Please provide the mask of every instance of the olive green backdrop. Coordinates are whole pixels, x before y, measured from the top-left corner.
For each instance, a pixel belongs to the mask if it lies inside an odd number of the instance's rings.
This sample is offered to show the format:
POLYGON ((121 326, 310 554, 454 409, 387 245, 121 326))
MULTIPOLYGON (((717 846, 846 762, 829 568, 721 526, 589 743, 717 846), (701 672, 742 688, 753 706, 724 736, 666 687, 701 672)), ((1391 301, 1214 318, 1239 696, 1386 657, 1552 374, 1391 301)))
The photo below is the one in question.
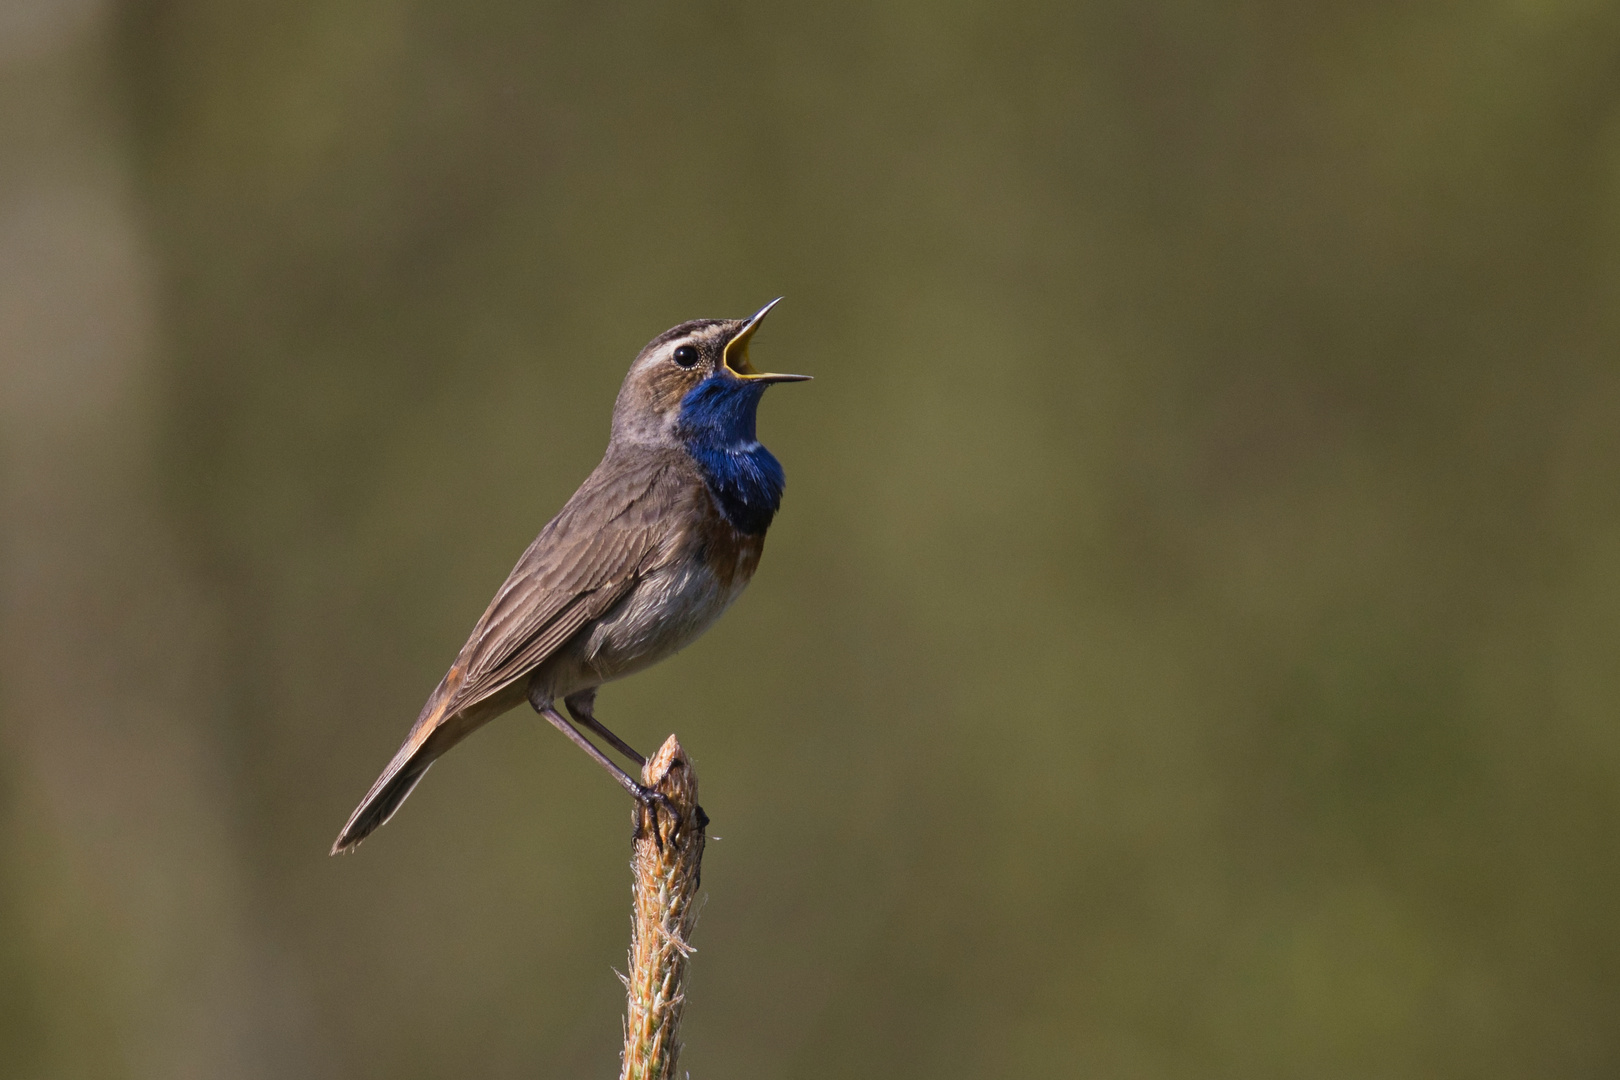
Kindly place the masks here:
POLYGON ((759 577, 726 619, 680 658, 602 693, 600 715, 640 747, 677 731, 695 758, 713 823, 682 1065, 697 1077, 1614 1077, 1620 1051, 1620 7, 1582 0, 1469 3, 625 3, 175 0, 117 5, 29 0, 0 29, 0 412, 5 599, 0 687, 0 1077, 490 1077, 615 1076, 628 915, 629 811, 621 792, 547 726, 515 712, 443 759, 394 821, 348 859, 325 853, 513 561, 601 454, 617 382, 643 342, 685 318, 740 315, 785 294, 753 348, 759 366, 817 376, 767 395, 759 427, 790 478, 759 577))

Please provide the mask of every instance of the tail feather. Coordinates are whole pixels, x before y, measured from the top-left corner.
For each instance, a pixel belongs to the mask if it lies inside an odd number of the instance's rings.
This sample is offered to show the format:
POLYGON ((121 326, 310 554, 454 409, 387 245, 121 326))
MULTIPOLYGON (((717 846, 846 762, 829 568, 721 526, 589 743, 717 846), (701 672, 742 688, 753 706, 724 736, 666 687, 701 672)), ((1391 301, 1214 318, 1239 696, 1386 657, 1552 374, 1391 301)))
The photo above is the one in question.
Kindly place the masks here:
POLYGON ((350 852, 364 839, 390 819, 432 765, 432 758, 419 752, 384 773, 363 800, 340 832, 331 849, 332 856, 350 852))
POLYGON ((440 724, 446 704, 445 687, 443 682, 429 700, 405 741, 350 817, 335 841, 330 853, 334 855, 351 851, 372 832, 389 820, 440 754, 457 740, 453 738, 446 739, 440 724))
POLYGON ((521 682, 468 704, 454 703, 452 694, 460 678, 459 664, 453 668, 430 697, 406 739, 343 828, 330 851, 334 855, 351 851, 365 838, 391 818, 435 760, 483 724, 522 701, 526 692, 521 682))

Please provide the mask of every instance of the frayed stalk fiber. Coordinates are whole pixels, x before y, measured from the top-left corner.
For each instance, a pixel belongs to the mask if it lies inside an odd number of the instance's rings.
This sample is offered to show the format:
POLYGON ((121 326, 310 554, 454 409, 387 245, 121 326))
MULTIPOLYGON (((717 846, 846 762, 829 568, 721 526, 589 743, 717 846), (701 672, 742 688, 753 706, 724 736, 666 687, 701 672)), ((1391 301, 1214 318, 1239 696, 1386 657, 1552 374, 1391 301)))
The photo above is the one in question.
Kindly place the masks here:
POLYGON ((696 898, 708 819, 697 801, 697 783, 693 767, 673 734, 643 768, 642 782, 668 799, 668 806, 637 803, 632 867, 634 872, 633 927, 626 986, 627 1006, 621 1080, 675 1080, 688 965, 692 949, 688 942, 697 914, 696 898))

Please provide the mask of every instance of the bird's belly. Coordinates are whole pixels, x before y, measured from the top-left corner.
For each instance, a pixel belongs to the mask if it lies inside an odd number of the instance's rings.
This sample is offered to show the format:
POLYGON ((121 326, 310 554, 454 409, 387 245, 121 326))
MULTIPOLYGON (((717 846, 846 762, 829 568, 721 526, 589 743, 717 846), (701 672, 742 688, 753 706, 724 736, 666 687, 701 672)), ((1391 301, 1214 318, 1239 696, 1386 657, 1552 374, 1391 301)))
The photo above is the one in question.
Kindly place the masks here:
POLYGON ((694 641, 726 610, 746 586, 754 566, 738 567, 729 575, 695 557, 661 568, 640 581, 631 592, 575 641, 563 666, 571 671, 556 670, 558 695, 624 677, 662 660, 694 641))

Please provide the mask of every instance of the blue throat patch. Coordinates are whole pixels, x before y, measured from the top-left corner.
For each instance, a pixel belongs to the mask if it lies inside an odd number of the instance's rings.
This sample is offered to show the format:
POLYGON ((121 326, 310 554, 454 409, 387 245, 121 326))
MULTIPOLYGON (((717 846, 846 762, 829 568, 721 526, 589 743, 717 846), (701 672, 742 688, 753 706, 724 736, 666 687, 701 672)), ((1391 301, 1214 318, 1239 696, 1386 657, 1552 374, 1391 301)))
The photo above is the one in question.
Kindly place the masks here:
POLYGON ((785 483, 785 472, 773 455, 756 440, 756 409, 767 385, 712 376, 688 391, 682 401, 676 428, 689 454, 695 460, 728 521, 742 534, 763 535, 778 509, 785 483))

